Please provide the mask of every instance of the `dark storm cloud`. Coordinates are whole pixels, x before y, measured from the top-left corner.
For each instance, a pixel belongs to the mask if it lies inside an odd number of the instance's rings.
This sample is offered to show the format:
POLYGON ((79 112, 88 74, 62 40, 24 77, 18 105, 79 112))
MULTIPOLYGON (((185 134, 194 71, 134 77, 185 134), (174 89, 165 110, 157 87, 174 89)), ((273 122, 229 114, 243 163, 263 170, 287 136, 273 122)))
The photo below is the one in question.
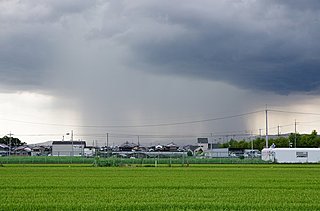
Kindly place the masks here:
POLYGON ((50 52, 52 48, 42 37, 38 37, 35 41, 35 37, 32 35, 25 34, 22 40, 20 35, 18 40, 16 36, 9 37, 1 44, 0 53, 0 78, 2 82, 17 87, 31 88, 36 86, 43 85, 42 83, 43 79, 47 73, 48 69, 48 65, 50 64, 51 52, 50 52))
POLYGON ((195 3, 189 2, 179 7, 169 9, 160 5, 149 6, 146 12, 148 14, 159 14, 151 16, 159 26, 168 25, 169 30, 165 32, 174 35, 167 37, 159 30, 160 36, 148 31, 143 32, 154 36, 146 37, 138 33, 136 40, 130 43, 141 66, 150 71, 154 70, 158 73, 182 75, 204 78, 210 80, 223 81, 243 88, 265 90, 283 94, 294 92, 311 92, 319 90, 320 80, 320 74, 317 74, 320 66, 320 46, 317 40, 320 36, 319 7, 318 1, 304 1, 302 6, 300 1, 275 1, 271 3, 267 1, 227 1, 220 3, 205 2, 200 6, 195 3), (175 28, 181 28, 182 32, 174 34, 175 30, 170 31, 170 27, 175 28), (145 68, 146 63, 157 68, 145 68))
MULTIPOLYGON (((214 81, 221 81, 243 88, 257 90, 266 90, 283 94, 295 92, 318 92, 320 77, 317 73, 320 66, 320 44, 317 40, 320 36, 320 1, 277 1, 273 0, 267 1, 238 0, 218 1, 205 0, 200 2, 191 0, 182 1, 154 1, 146 0, 128 1, 105 1, 1 1, 0 6, 1 11, 0 18, 0 77, 3 85, 22 87, 38 87, 38 89, 48 89, 47 82, 55 78, 62 79, 61 75, 86 76, 78 66, 90 68, 91 64, 69 66, 62 71, 61 57, 70 63, 85 62, 83 58, 88 58, 88 62, 94 62, 89 58, 100 59, 101 67, 109 67, 110 62, 103 62, 110 54, 116 58, 110 69, 125 64, 130 71, 137 69, 147 73, 202 78, 214 81), (79 58, 78 49, 88 49, 79 58), (57 63, 60 69, 56 71, 57 63)), ((99 80, 104 73, 92 68, 89 74, 92 80, 99 80)))
POLYGON ((0 18, 0 79, 3 92, 12 90, 13 91, 21 90, 32 91, 48 91, 48 83, 56 73, 55 69, 57 60, 59 57, 59 47, 64 46, 67 41, 60 38, 68 35, 62 31, 65 20, 84 11, 94 4, 89 4, 91 1, 70 1, 66 2, 52 1, 1 1, 0 6, 1 11, 0 18))

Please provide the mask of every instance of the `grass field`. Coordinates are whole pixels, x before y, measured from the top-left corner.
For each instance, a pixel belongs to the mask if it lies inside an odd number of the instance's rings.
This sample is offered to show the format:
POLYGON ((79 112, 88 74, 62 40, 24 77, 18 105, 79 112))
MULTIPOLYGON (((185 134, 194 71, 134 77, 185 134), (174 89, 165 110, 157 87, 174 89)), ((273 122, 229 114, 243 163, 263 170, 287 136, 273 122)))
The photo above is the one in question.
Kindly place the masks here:
POLYGON ((207 165, 191 165, 187 167, 157 167, 114 167, 92 167, 88 165, 3 165, 0 169, 0 210, 136 210, 263 210, 320 210, 320 165, 281 165, 265 164, 253 165, 249 164, 207 165))
POLYGON ((145 165, 143 164, 154 165, 155 163, 164 165, 179 164, 222 164, 238 164, 247 163, 251 164, 262 163, 268 163, 258 158, 248 158, 244 159, 236 158, 211 158, 201 159, 192 157, 168 158, 139 158, 135 159, 123 158, 117 158, 113 157, 107 158, 98 157, 94 158, 78 157, 68 157, 60 156, 62 157, 52 156, 5 156, 0 158, 0 164, 92 164, 96 163, 102 166, 118 166, 134 164, 145 165))

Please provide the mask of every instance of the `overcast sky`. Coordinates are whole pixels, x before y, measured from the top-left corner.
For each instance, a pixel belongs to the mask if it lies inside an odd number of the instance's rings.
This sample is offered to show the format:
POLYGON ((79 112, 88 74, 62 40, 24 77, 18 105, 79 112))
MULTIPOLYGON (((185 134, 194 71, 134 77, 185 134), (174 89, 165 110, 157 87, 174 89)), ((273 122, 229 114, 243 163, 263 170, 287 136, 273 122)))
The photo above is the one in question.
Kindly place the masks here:
MULTIPOLYGON (((143 128, 92 128, 76 127, 76 125, 88 126, 105 125, 113 126, 155 124, 200 120, 233 115, 264 109, 266 104, 276 109, 310 112, 318 112, 320 80, 319 68, 320 64, 320 2, 316 0, 264 0, 205 0, 201 1, 151 0, 103 0, 37 1, 0 0, 0 134, 4 135, 11 132, 28 143, 51 140, 59 140, 67 131, 75 130, 75 139, 96 140, 103 141, 104 137, 93 137, 88 134, 137 134, 166 135, 164 134, 204 136, 211 133, 246 130, 251 130, 255 133, 264 126, 263 112, 257 114, 235 119, 174 126, 143 128)), ((279 114, 270 114, 270 127, 292 124, 295 118, 299 122, 316 121, 312 124, 300 124, 299 128, 300 132, 308 132, 319 127, 320 116, 287 115, 279 114)), ((292 132, 292 127, 283 128, 283 132, 292 132)), ((162 140, 168 143, 170 138, 162 140)))

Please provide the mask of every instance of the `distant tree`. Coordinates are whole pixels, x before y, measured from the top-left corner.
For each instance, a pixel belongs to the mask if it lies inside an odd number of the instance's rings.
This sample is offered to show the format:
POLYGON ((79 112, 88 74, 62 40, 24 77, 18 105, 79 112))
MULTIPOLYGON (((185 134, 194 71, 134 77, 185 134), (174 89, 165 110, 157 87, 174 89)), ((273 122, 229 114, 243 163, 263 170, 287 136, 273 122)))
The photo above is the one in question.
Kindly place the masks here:
POLYGON ((255 149, 262 150, 265 146, 265 139, 263 139, 259 137, 253 141, 254 150, 255 149))
POLYGON ((294 134, 296 133, 291 133, 289 136, 289 140, 293 145, 294 148, 295 146, 295 142, 296 144, 297 147, 301 145, 300 142, 301 135, 298 133, 294 134))
POLYGON ((240 140, 242 141, 239 141, 236 148, 246 149, 250 148, 250 143, 244 140, 240 140))
MULTIPOLYGON (((294 147, 295 139, 296 141, 296 146, 298 147, 302 147, 319 148, 320 146, 320 136, 318 136, 317 132, 318 131, 314 130, 309 134, 304 134, 304 135, 292 133, 287 137, 278 137, 273 139, 269 139, 269 148, 272 143, 274 143, 275 144, 277 148, 285 147, 289 147, 289 144, 292 143, 292 147, 294 147)), ((232 139, 228 142, 220 145, 220 147, 227 148, 235 148, 250 149, 252 144, 248 141, 243 140, 239 141, 237 141, 232 139)), ((265 139, 259 137, 253 140, 253 148, 255 149, 262 150, 265 146, 266 142, 265 139)))
POLYGON ((9 146, 10 142, 11 142, 11 147, 15 147, 24 145, 27 143, 23 142, 20 142, 22 141, 17 138, 11 137, 11 141, 10 141, 10 137, 6 136, 2 137, 4 138, 0 138, 0 142, 1 144, 5 144, 9 146))
POLYGON ((193 154, 191 150, 190 149, 187 153, 187 156, 193 156, 193 154))

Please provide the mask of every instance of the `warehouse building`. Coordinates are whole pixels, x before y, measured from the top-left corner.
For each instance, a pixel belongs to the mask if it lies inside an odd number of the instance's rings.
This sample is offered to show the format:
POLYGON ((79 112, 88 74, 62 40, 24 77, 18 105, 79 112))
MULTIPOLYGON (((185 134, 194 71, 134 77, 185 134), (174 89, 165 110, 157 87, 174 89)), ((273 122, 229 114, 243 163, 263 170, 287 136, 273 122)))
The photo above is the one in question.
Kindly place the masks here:
POLYGON ((52 156, 84 156, 84 149, 86 146, 86 142, 84 141, 53 141, 52 144, 52 156))
POLYGON ((262 160, 267 161, 269 161, 279 163, 319 163, 320 161, 320 148, 266 148, 262 150, 262 160))

